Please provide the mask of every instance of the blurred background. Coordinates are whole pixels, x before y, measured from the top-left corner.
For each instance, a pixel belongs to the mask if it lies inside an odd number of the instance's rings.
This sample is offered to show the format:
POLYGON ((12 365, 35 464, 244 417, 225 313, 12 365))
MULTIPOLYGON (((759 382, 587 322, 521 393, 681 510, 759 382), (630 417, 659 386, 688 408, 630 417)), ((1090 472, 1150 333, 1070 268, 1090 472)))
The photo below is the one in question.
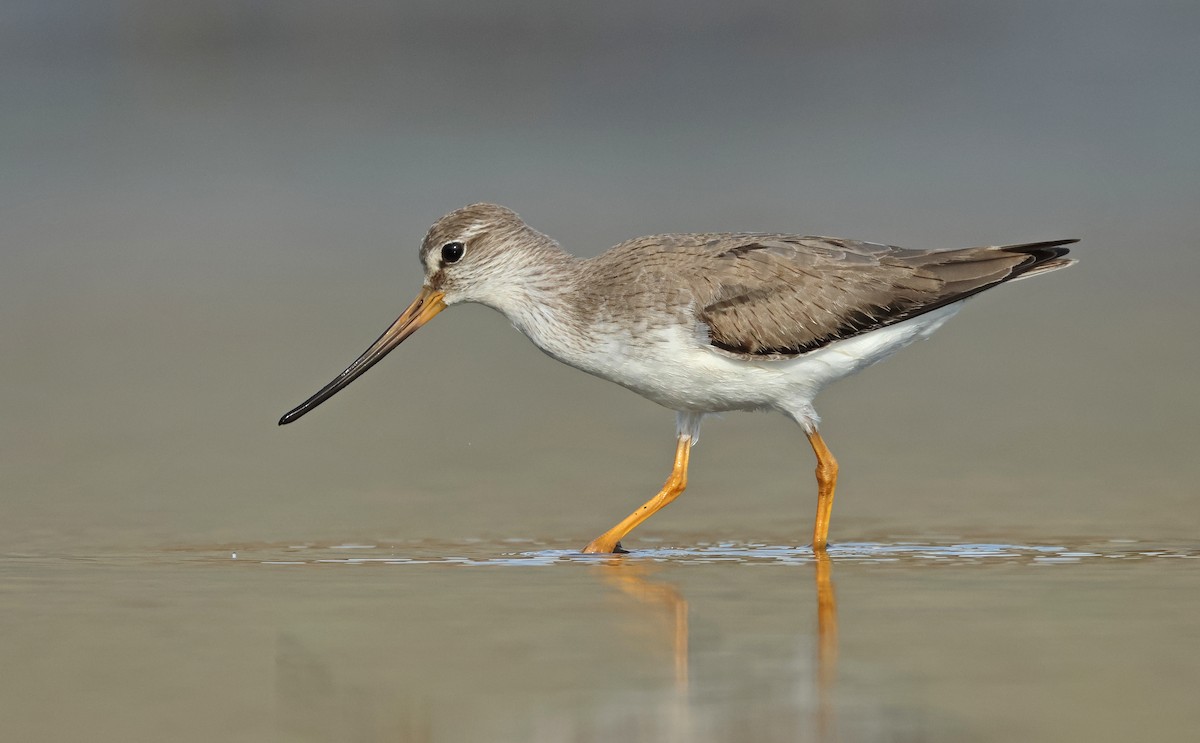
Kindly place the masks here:
POLYGON ((0 715, 13 740, 550 741, 836 740, 953 741, 1187 739, 1197 728, 1196 563, 1200 525, 1196 317, 1200 316, 1200 6, 1193 2, 991 1, 483 3, 284 0, 4 0, 0 17, 0 664, 0 715), (552 362, 489 309, 456 306, 315 413, 283 429, 275 421, 340 372, 395 318, 420 288, 419 241, 439 215, 476 200, 502 203, 579 255, 594 255, 625 238, 667 231, 785 231, 939 248, 1079 237, 1074 268, 979 295, 932 339, 825 391, 823 434, 843 464, 829 562, 812 564, 813 456, 799 429, 780 415, 731 414, 706 422, 685 497, 629 537, 636 554, 608 563, 572 553, 656 491, 671 466, 674 415, 618 387, 552 362))
MULTIPOLYGON (((316 414, 282 430, 275 420, 338 373, 401 311, 421 284, 416 251, 427 226, 446 211, 476 200, 503 203, 577 254, 592 255, 628 237, 663 231, 789 230, 932 248, 1078 237, 1078 267, 980 296, 934 339, 831 389, 817 402, 844 470, 833 540, 929 535, 1034 541, 1055 536, 1193 538, 1200 520, 1195 449, 1200 203, 1200 11, 1194 3, 1054 2, 561 3, 138 1, 7 0, 0 12, 0 500, 0 541, 10 553, 59 554, 178 546, 372 538, 561 538, 584 543, 655 490, 670 467, 674 416, 624 390, 550 362, 491 310, 469 307, 448 312, 316 414)), ((807 542, 814 499, 811 453, 799 431, 781 416, 733 414, 707 422, 687 497, 643 530, 682 543, 701 535, 807 542)))

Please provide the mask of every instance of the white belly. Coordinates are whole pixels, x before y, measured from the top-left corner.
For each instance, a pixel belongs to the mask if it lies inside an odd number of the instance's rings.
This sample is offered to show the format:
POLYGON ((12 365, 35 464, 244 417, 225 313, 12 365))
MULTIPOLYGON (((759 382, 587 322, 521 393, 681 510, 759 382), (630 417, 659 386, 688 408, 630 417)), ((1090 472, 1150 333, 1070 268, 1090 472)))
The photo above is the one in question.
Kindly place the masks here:
POLYGON ((634 337, 614 327, 598 329, 604 342, 593 344, 585 352, 578 348, 562 349, 541 346, 546 352, 565 363, 628 388, 668 408, 679 411, 710 412, 772 408, 788 411, 807 406, 823 387, 879 361, 918 340, 928 337, 961 308, 960 301, 924 315, 855 337, 833 343, 815 351, 789 359, 748 359, 714 349, 680 326, 634 337))

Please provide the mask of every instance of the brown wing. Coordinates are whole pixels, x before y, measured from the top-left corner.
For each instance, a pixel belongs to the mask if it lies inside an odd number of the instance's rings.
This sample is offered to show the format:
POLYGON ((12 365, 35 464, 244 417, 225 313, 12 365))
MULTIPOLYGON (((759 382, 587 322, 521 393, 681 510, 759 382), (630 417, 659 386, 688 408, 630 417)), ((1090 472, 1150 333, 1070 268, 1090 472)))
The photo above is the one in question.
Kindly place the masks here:
POLYGON ((944 251, 925 251, 829 238, 776 235, 723 235, 707 237, 703 272, 693 277, 698 319, 707 325, 713 346, 735 353, 755 355, 800 355, 836 341, 909 319, 1024 275, 1051 270, 1070 264, 1065 246, 1077 241, 1068 240, 944 251))

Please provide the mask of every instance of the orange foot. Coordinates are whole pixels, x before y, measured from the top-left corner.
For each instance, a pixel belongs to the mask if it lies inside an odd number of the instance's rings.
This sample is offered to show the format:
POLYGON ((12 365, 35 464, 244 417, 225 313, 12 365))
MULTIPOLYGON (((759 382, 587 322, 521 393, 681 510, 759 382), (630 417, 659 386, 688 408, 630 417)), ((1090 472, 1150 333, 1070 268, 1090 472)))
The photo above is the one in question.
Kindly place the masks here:
POLYGON ((583 554, 628 554, 629 550, 624 549, 620 541, 610 542, 611 538, 607 539, 603 536, 601 536, 591 542, 581 550, 583 554))

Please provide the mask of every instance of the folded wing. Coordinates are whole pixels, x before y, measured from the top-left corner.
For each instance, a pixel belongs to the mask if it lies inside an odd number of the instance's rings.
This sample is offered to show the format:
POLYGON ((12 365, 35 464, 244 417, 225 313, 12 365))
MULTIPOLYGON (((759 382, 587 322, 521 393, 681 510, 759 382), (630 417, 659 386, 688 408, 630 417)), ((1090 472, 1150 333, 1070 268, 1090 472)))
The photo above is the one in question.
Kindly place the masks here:
POLYGON ((723 235, 707 241, 704 268, 694 279, 697 318, 707 326, 712 345, 732 353, 763 356, 794 356, 812 351, 830 343, 912 318, 1014 279, 1061 268, 1073 262, 1065 257, 1070 240, 941 251, 913 250, 840 239, 778 235, 723 235))

